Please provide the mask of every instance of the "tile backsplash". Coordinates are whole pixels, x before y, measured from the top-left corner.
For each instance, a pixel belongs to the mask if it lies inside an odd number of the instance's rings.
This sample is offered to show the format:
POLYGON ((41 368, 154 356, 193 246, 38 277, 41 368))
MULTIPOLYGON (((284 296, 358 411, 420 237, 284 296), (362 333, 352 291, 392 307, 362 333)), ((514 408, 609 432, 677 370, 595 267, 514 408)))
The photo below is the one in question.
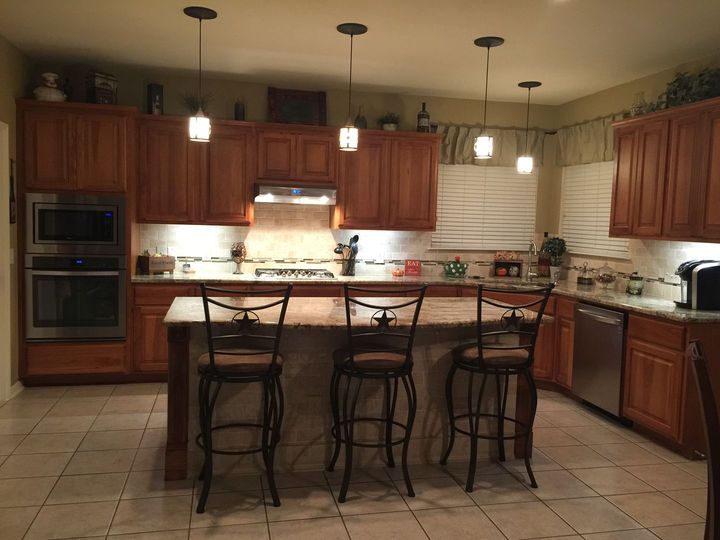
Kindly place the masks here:
MULTIPOLYGON (((249 260, 243 266, 250 271, 258 264, 273 265, 303 264, 307 266, 319 266, 339 272, 338 256, 332 252, 338 242, 346 243, 354 233, 360 236, 357 273, 362 274, 384 274, 405 259, 419 259, 426 262, 450 260, 457 253, 431 248, 431 233, 412 231, 358 231, 329 229, 329 207, 270 204, 256 204, 255 209, 255 223, 253 227, 243 227, 200 225, 169 225, 141 224, 139 230, 140 249, 198 259, 193 265, 198 271, 227 272, 234 269, 234 263, 227 261, 232 242, 245 241, 249 260)), ((630 260, 609 259, 579 255, 567 258, 569 266, 581 266, 586 260, 593 269, 607 263, 618 271, 629 274, 635 270, 652 281, 646 284, 648 293, 673 299, 678 295, 674 273, 678 265, 685 260, 701 258, 720 259, 720 244, 639 240, 632 239, 629 244, 630 260)), ((461 256, 471 264, 468 275, 487 275, 494 253, 486 251, 462 251, 461 256)), ((430 274, 441 273, 441 265, 425 264, 424 272, 430 274)), ((573 280, 576 274, 571 270, 567 276, 573 280)), ((624 287, 620 279, 616 287, 624 287)))

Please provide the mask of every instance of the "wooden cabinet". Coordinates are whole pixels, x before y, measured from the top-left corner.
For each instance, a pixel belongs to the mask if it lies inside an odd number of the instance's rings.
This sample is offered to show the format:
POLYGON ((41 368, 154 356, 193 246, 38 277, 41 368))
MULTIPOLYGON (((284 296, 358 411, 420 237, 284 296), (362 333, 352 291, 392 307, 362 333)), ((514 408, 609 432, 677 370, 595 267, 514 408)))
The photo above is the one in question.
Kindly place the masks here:
POLYGON ((567 298, 558 298, 555 318, 556 322, 555 362, 553 378, 555 382, 568 389, 572 387, 572 374, 574 351, 574 319, 575 301, 567 298))
POLYGON ((18 104, 19 127, 21 134, 20 162, 26 190, 79 191, 102 192, 126 192, 131 167, 130 158, 135 109, 109 106, 74 104, 57 104, 20 100, 18 104))
POLYGON ((391 165, 390 201, 389 223, 392 228, 408 230, 434 230, 436 219, 437 180, 438 158, 438 146, 434 140, 416 140, 396 140, 392 142, 391 165))
POLYGON ((168 355, 167 342, 167 330, 162 321, 170 306, 176 297, 197 295, 197 288, 193 286, 181 285, 134 285, 133 327, 133 364, 135 372, 163 372, 167 370, 168 355))
POLYGON ((296 127, 260 127, 257 132, 257 177, 261 179, 299 181, 306 183, 335 184, 336 180, 337 134, 329 130, 300 130, 296 127))
POLYGON ((212 137, 209 143, 192 142, 187 137, 187 119, 174 117, 158 117, 146 115, 139 120, 138 209, 138 220, 143 222, 247 225, 251 224, 252 174, 254 163, 254 138, 252 128, 236 123, 214 121, 212 137))
POLYGON ((73 376, 114 375, 120 375, 125 372, 126 356, 126 342, 82 343, 66 342, 68 343, 49 342, 47 343, 26 343, 24 349, 25 361, 21 375, 24 381, 36 379, 42 381, 46 381, 54 376, 56 381, 73 376))
POLYGON ((720 99, 716 98, 647 115, 615 124, 615 168, 610 225, 610 235, 618 236, 697 241, 720 241, 720 206, 714 202, 720 199, 720 99))
POLYGON ((682 326, 648 318, 631 315, 629 319, 624 376, 623 415, 639 424, 675 441, 680 441, 683 386, 685 371, 685 330, 682 326))
POLYGON ((191 145, 188 138, 186 121, 182 123, 181 119, 146 116, 139 121, 138 205, 138 217, 140 221, 167 223, 190 223, 194 214, 192 191, 195 187, 190 168, 190 151, 198 152, 200 143, 191 145))
POLYGON ((439 136, 408 134, 389 135, 381 133, 363 132, 358 152, 340 152, 339 164, 338 201, 331 219, 331 227, 357 229, 410 230, 435 230, 436 212, 439 136))
POLYGON ((389 163, 391 141, 384 137, 364 137, 363 142, 355 152, 339 152, 339 171, 337 197, 337 204, 335 208, 335 226, 353 229, 373 229, 380 228, 388 221, 387 216, 389 209, 387 204, 390 178, 389 163))

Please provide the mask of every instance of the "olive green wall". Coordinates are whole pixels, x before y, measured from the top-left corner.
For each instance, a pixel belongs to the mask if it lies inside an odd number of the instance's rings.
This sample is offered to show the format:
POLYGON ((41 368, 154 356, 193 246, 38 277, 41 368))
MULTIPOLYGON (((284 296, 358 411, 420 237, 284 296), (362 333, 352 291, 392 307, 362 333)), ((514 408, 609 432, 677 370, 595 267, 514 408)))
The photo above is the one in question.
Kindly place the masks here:
MULTIPOLYGON (((15 120, 15 99, 24 95, 31 70, 31 64, 28 58, 21 53, 2 36, 0 36, 0 121, 9 124, 10 142, 10 156, 14 159, 16 153, 15 120)), ((10 249, 15 255, 15 264, 11 264, 10 288, 11 294, 11 325, 10 336, 0 335, 0 342, 9 339, 11 344, 12 364, 12 383, 18 380, 17 360, 18 356, 17 291, 17 231, 15 225, 11 225, 9 229, 10 241, 10 249)), ((0 242, 0 246, 3 246, 0 256, 5 260, 11 257, 11 253, 5 246, 5 242, 0 242)), ((0 227, 0 233, 6 234, 6 225, 4 222, 0 227)), ((0 204, 7 204, 3 197, 0 204)))

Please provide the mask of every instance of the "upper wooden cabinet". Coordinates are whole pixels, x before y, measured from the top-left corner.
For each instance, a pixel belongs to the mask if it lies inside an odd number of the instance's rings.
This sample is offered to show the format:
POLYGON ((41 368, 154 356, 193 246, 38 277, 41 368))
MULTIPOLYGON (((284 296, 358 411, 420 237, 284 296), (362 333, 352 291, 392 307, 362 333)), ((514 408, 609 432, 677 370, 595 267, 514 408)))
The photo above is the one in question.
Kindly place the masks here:
POLYGON ((21 175, 26 190, 109 192, 123 192, 127 189, 129 174, 132 169, 131 156, 135 108, 67 103, 54 103, 20 100, 18 104, 18 121, 21 145, 20 157, 21 175))
POLYGON ((712 99, 616 123, 615 128, 615 170, 610 227, 610 235, 616 236, 699 241, 720 241, 720 205, 716 204, 720 197, 720 99, 712 99))
POLYGON ((358 150, 354 152, 340 152, 337 203, 331 222, 332 227, 358 229, 410 230, 434 230, 436 221, 438 158, 440 136, 409 134, 386 135, 381 132, 368 132, 362 131, 358 150))
POLYGON ((205 143, 189 141, 186 118, 160 117, 146 115, 139 119, 138 208, 138 220, 143 222, 249 225, 251 221, 251 208, 252 174, 254 162, 254 141, 252 128, 227 122, 214 121, 211 142, 205 143))
POLYGON ((274 126, 272 127, 260 127, 257 131, 257 179, 300 181, 305 183, 336 184, 337 132, 322 128, 299 128, 295 126, 274 126))

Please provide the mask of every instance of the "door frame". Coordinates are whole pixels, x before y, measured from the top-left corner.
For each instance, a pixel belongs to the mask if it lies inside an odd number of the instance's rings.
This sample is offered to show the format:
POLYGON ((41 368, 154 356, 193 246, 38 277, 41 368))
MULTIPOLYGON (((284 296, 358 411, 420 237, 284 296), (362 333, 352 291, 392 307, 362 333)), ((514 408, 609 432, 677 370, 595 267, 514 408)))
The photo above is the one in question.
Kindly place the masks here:
POLYGON ((13 388, 12 377, 11 293, 11 268, 12 260, 10 236, 11 230, 9 219, 9 169, 10 165, 9 144, 9 125, 0 121, 0 254, 3 254, 0 258, 0 402, 8 400, 17 392, 17 388, 13 388))

